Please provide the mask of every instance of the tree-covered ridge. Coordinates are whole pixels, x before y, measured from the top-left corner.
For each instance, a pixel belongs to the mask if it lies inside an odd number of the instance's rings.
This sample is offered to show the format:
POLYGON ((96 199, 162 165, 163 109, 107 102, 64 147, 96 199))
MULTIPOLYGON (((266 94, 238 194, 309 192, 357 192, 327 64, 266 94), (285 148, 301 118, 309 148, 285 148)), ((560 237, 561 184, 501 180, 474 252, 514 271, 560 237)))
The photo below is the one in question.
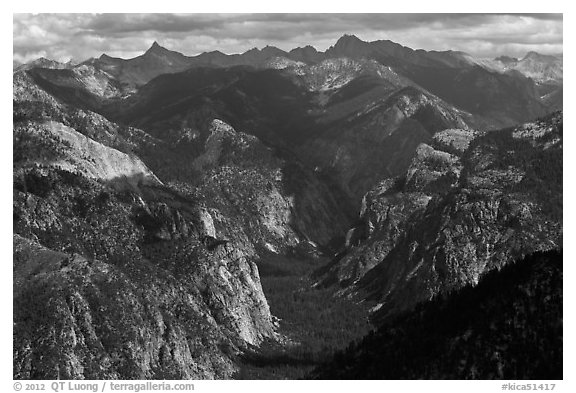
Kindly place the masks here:
POLYGON ((421 144, 405 175, 395 179, 386 179, 365 195, 358 223, 348 232, 346 249, 331 265, 317 273, 321 285, 340 285, 346 293, 357 294, 375 302, 373 319, 381 321, 396 313, 413 308, 417 303, 426 301, 441 292, 447 292, 478 282, 484 274, 531 253, 560 248, 562 243, 562 112, 512 128, 495 131, 445 130, 435 135, 430 144, 421 144))
POLYGON ((323 379, 562 379, 563 331, 562 295, 563 259, 562 252, 548 251, 535 253, 505 267, 488 273, 476 287, 468 286, 448 294, 442 295, 392 319, 357 343, 336 355, 331 362, 315 371, 313 377, 323 379))
POLYGON ((534 199, 542 208, 542 212, 553 220, 562 221, 563 170, 562 162, 563 158, 563 113, 559 111, 519 126, 496 131, 487 132, 472 141, 462 160, 465 166, 465 171, 460 181, 462 187, 478 188, 470 176, 476 173, 501 173, 512 169, 522 175, 520 182, 501 183, 503 191, 513 194, 525 193, 534 199))

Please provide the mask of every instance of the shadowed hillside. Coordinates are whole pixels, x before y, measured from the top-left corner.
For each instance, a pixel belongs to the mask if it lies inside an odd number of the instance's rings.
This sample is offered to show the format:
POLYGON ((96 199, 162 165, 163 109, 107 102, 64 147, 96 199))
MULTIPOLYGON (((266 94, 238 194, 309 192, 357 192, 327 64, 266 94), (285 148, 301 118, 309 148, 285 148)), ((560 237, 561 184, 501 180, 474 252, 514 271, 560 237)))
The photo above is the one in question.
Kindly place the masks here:
POLYGON ((436 298, 387 322, 362 340, 336 355, 331 363, 321 367, 312 375, 316 378, 327 379, 562 379, 563 334, 562 309, 562 270, 563 257, 561 252, 552 251, 543 253, 536 253, 496 271, 487 274, 475 288, 470 286, 436 298))

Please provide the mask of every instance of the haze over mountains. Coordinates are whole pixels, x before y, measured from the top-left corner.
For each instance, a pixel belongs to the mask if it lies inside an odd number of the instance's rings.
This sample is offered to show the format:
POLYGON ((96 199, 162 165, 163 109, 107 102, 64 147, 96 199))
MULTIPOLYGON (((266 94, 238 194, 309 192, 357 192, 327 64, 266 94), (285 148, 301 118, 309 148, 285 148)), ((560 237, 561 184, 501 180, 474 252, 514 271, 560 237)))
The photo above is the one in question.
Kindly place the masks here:
MULTIPOLYGON (((459 52, 429 52, 407 48, 389 41, 363 42, 356 37, 345 35, 323 54, 310 47, 294 49, 288 53, 273 47, 252 50, 240 55, 227 55, 217 52, 208 52, 191 58, 161 47, 156 42, 141 56, 127 60, 111 58, 105 55, 85 62, 69 71, 37 72, 34 76, 37 82, 47 84, 53 89, 75 89, 79 83, 80 91, 71 91, 71 98, 77 106, 78 93, 85 107, 121 121, 134 121, 140 128, 155 127, 152 123, 144 127, 143 122, 160 122, 165 130, 167 122, 177 123, 163 132, 182 127, 181 111, 175 108, 187 105, 196 109, 200 100, 215 100, 219 105, 209 105, 222 117, 236 116, 241 123, 247 119, 254 123, 252 132, 263 138, 261 123, 256 117, 267 118, 267 128, 286 135, 272 137, 275 142, 319 145, 311 150, 325 154, 328 149, 328 157, 313 157, 317 166, 324 167, 328 162, 340 172, 349 172, 341 158, 333 160, 335 152, 330 145, 341 146, 340 138, 350 138, 333 130, 333 123, 351 122, 349 114, 355 117, 354 122, 377 122, 373 115, 386 112, 393 116, 394 100, 408 100, 411 114, 384 120, 389 130, 370 138, 362 138, 372 147, 378 146, 381 139, 408 120, 419 122, 418 117, 426 117, 425 124, 407 146, 408 154, 400 153, 401 158, 382 163, 387 176, 396 175, 402 171, 415 147, 439 129, 464 126, 494 128, 512 125, 540 116, 562 104, 561 64, 546 57, 539 57, 543 64, 521 68, 533 76, 537 70, 555 68, 555 85, 527 78, 518 73, 498 72, 482 67, 471 57, 459 52), (249 107, 236 104, 257 95, 256 101, 250 103, 256 113, 233 113, 249 107), (131 98, 106 106, 101 98, 124 97, 133 94, 131 98), (288 126, 283 120, 288 112, 296 132, 282 132, 288 126), (254 89, 254 85, 263 85, 258 92, 248 92, 242 98, 236 95, 245 88, 254 89), (377 110, 373 109, 358 117, 359 110, 373 106, 385 106, 377 110), (330 137, 323 136, 323 128, 331 128, 330 137), (191 92, 187 81, 197 84, 191 92), (151 80, 162 73, 164 78, 157 81, 151 80), (173 111, 178 119, 167 119, 173 111), (266 71, 271 68, 283 71, 274 73, 266 71)), ((345 189, 359 198, 368 188, 361 185, 359 191, 345 183, 345 189)), ((347 133, 352 135, 351 144, 361 143, 347 124, 347 133)), ((361 146, 356 149, 362 157, 368 152, 361 146)), ((351 147, 345 154, 357 158, 351 147)), ((314 155, 305 152, 307 159, 314 155)), ((413 134, 418 128, 410 127, 413 134)))
MULTIPOLYGON (((562 55, 542 55, 535 52, 528 53, 521 59, 501 56, 491 60, 475 58, 463 52, 451 51, 436 51, 414 50, 388 40, 366 42, 353 35, 345 35, 323 53, 310 46, 294 48, 288 52, 272 46, 267 46, 261 49, 255 48, 241 54, 228 55, 216 50, 193 56, 187 56, 181 53, 164 48, 156 42, 142 55, 131 59, 114 58, 104 54, 96 59, 84 61, 108 72, 119 80, 128 84, 141 85, 161 74, 181 71, 190 67, 207 66, 228 67, 238 65, 247 65, 257 67, 267 67, 272 62, 284 61, 285 66, 297 64, 292 62, 299 62, 307 64, 315 64, 327 59, 343 57, 354 58, 373 58, 383 64, 403 69, 409 66, 464 68, 468 66, 478 65, 501 72, 516 70, 538 82, 562 82, 562 55)), ((70 63, 63 64, 45 59, 39 59, 29 63, 27 67, 58 68, 72 67, 70 63)))
MULTIPOLYGON (((334 353, 366 335, 368 327, 389 327, 394 319, 433 299, 471 287, 528 254, 562 249, 562 58, 529 53, 522 59, 478 60, 462 52, 414 50, 387 40, 367 42, 346 34, 323 53, 308 45, 288 52, 269 46, 230 56, 214 50, 191 57, 153 44, 143 55, 127 60, 104 55, 75 65, 43 59, 13 68, 14 131, 14 377, 23 379, 240 378, 247 376, 281 378, 333 375, 334 353), (306 374, 324 363, 319 373, 306 374)), ((552 303, 531 292, 517 302, 551 308, 556 319, 561 296, 555 291, 552 303)), ((545 268, 526 269, 527 280, 510 282, 510 286, 540 285, 545 268)), ((510 367, 506 378, 533 378, 538 369, 510 367)), ((467 375, 476 378, 503 378, 490 366, 475 369, 467 375)), ((506 332, 507 345, 529 345, 514 333, 506 332)), ((420 376, 447 378, 454 374, 427 371, 420 376)), ((389 378, 419 377, 404 370, 389 378)), ((509 303, 493 302, 494 316, 509 303)), ((465 351, 456 351, 450 361, 457 362, 465 351)), ((364 375, 351 366, 345 375, 364 375)), ((364 376, 379 377, 376 366, 364 376)), ((530 354, 539 363, 537 350, 530 354)))

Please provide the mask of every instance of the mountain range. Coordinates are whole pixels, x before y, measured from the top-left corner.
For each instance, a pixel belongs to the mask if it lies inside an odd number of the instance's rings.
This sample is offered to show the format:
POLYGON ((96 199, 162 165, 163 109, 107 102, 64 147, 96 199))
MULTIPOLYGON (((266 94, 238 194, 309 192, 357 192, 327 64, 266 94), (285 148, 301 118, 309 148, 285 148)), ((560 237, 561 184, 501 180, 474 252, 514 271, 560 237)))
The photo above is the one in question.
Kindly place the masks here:
POLYGON ((327 59, 344 57, 356 59, 364 58, 376 60, 383 64, 403 69, 415 66, 443 68, 464 68, 477 65, 484 66, 489 69, 505 72, 511 70, 516 70, 538 82, 562 82, 562 56, 542 55, 532 51, 520 60, 502 56, 492 60, 478 59, 463 52, 451 51, 436 51, 414 50, 388 40, 366 42, 353 35, 345 35, 323 53, 310 46, 295 48, 287 52, 273 46, 267 46, 261 49, 253 48, 241 54, 228 55, 218 51, 207 52, 194 56, 189 56, 164 48, 156 42, 142 55, 131 59, 114 58, 104 54, 99 59, 91 59, 86 62, 109 72, 122 81, 139 85, 146 83, 156 76, 164 73, 181 71, 191 67, 207 66, 226 67, 241 65, 251 66, 260 68, 269 66, 271 62, 283 61, 286 66, 296 63, 315 64, 327 59))
MULTIPOLYGON (((379 63, 393 68, 398 73, 409 76, 423 87, 445 99, 457 100, 455 90, 464 82, 474 84, 496 84, 490 78, 499 78, 502 82, 516 88, 529 83, 517 81, 522 76, 532 79, 537 88, 543 91, 562 84, 563 73, 562 56, 542 55, 532 51, 520 60, 504 56, 493 59, 477 59, 463 52, 414 50, 391 41, 384 40, 365 42, 352 35, 345 35, 323 53, 310 46, 294 49, 288 52, 272 46, 267 46, 262 49, 254 48, 242 54, 227 55, 217 51, 207 52, 194 56, 189 56, 164 48, 156 42, 142 55, 131 59, 114 58, 104 54, 98 58, 90 59, 80 64, 92 66, 107 73, 128 91, 133 91, 161 74, 180 72, 190 68, 248 66, 256 68, 298 68, 302 65, 314 65, 328 59, 346 58, 375 60, 379 63), (430 77, 433 72, 435 77, 442 76, 442 81, 430 77)), ((16 67, 15 70, 37 67, 61 69, 74 67, 71 62, 64 64, 43 59, 39 59, 30 63, 16 67)), ((460 86, 468 94, 471 86, 460 86)), ((452 103, 462 105, 461 101, 452 103)))
POLYGON ((497 310, 521 309, 520 303, 551 306, 551 323, 530 331, 536 343, 543 334, 561 334, 561 268, 547 256, 540 262, 516 262, 524 279, 510 279, 513 262, 562 250, 562 176, 563 170, 562 57, 528 53, 522 60, 503 56, 490 60, 477 59, 463 52, 414 50, 386 40, 367 42, 346 34, 323 53, 308 45, 288 52, 269 46, 230 56, 214 50, 190 57, 154 44, 142 55, 128 60, 105 55, 76 64, 42 59, 13 68, 14 379, 139 379, 367 377, 372 378, 554 378, 559 375, 527 363, 558 365, 560 347, 547 359, 514 331, 507 330, 494 340, 481 329, 470 333, 491 348, 523 345, 530 357, 515 368, 516 358, 482 358, 453 373, 447 370, 470 348, 465 331, 439 331, 438 348, 458 348, 447 361, 427 368, 404 357, 397 373, 379 374, 376 367, 356 368, 375 357, 366 347, 401 353, 422 333, 405 327, 463 307, 475 289, 494 311, 483 316, 499 326, 514 318, 512 310, 500 317, 497 310), (510 303, 500 302, 496 291, 488 291, 496 280, 509 289, 510 303), (549 299, 535 289, 552 281, 549 299), (383 337, 394 337, 394 344, 383 344, 383 337), (369 325, 377 332, 365 338, 369 325))

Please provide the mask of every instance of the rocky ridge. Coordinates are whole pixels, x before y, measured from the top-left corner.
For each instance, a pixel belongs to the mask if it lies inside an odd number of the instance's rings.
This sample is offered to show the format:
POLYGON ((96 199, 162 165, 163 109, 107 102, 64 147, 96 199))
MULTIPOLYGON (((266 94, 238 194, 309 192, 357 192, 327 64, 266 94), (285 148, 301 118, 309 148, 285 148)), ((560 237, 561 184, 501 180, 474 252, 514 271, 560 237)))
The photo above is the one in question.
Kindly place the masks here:
POLYGON ((93 343, 87 346, 66 342, 67 337, 56 337, 52 342, 46 331, 60 331, 60 307, 39 320, 32 304, 21 308, 23 321, 42 326, 16 338, 15 353, 23 357, 13 371, 20 378, 40 378, 55 377, 100 379, 121 377, 144 378, 225 378, 235 372, 234 356, 249 345, 257 345, 266 338, 275 339, 275 327, 261 287, 254 259, 238 239, 219 240, 222 235, 214 230, 210 213, 196 202, 184 198, 162 186, 152 187, 140 184, 141 194, 129 191, 116 192, 102 184, 59 169, 30 169, 15 183, 14 204, 14 232, 23 237, 22 255, 15 255, 20 264, 45 266, 30 251, 40 244, 63 260, 70 259, 79 263, 60 263, 53 274, 62 278, 63 288, 53 287, 51 276, 42 276, 43 268, 25 268, 33 271, 31 278, 15 282, 16 301, 35 298, 37 290, 43 291, 47 304, 56 304, 61 293, 71 293, 83 306, 66 318, 74 330, 87 329, 93 343), (103 356, 114 359, 103 369, 93 369, 92 359, 103 356), (117 290, 103 296, 98 292, 110 287, 125 288, 123 298, 117 299, 117 290), (50 361, 44 367, 37 363, 40 354, 50 361), (47 347, 36 345, 44 338, 47 347), (64 359, 77 359, 71 364, 64 363, 64 359), (33 352, 25 352, 32 342, 33 352), (105 285, 104 289, 89 289, 105 285), (151 343, 143 346, 139 342, 151 343))
MULTIPOLYGON (((389 90, 386 86, 376 98, 364 92, 361 100, 365 109, 359 112, 353 112, 347 117, 310 139, 303 151, 320 170, 332 173, 344 190, 352 197, 355 202, 359 202, 364 194, 380 179, 398 176, 408 168, 417 147, 420 143, 429 141, 436 132, 446 128, 468 128, 465 115, 436 97, 412 86, 389 90)), ((326 111, 333 111, 341 116, 340 104, 335 103, 326 111)), ((378 83, 373 89, 381 89, 378 83)))
POLYGON ((477 283, 482 275, 528 253, 559 248, 562 243, 562 220, 558 213, 562 203, 555 195, 561 195, 562 118, 560 113, 548 118, 513 129, 481 133, 463 130, 447 130, 437 134, 428 145, 422 145, 405 176, 385 181, 364 196, 360 217, 362 224, 348 231, 348 251, 334 260, 331 266, 320 272, 320 285, 339 284, 347 294, 358 294, 374 302, 375 318, 381 320, 441 293, 477 283))
POLYGON ((17 72, 34 68, 59 69, 65 69, 73 67, 75 65, 71 61, 67 63, 63 63, 58 61, 47 59, 43 57, 39 58, 23 64, 14 62, 13 72, 17 72))
POLYGON ((234 345, 211 316, 208 308, 192 296, 182 283, 165 275, 159 275, 150 268, 140 268, 139 275, 127 273, 116 266, 96 260, 89 260, 79 255, 53 251, 25 238, 14 235, 14 329, 19 332, 14 338, 14 379, 121 379, 176 378, 187 379, 227 377, 235 371, 234 365, 223 350, 227 345, 233 352, 234 345))
POLYGON ((261 286, 256 260, 274 274, 284 271, 273 264, 289 255, 312 262, 346 247, 317 277, 319 286, 338 286, 342 294, 360 297, 372 306, 374 321, 382 322, 431 298, 479 282, 486 274, 529 252, 562 247, 562 114, 497 132, 473 131, 517 122, 558 106, 557 85, 537 84, 515 71, 503 74, 485 70, 464 53, 414 51, 389 41, 364 42, 348 35, 324 54, 306 46, 287 53, 271 46, 230 56, 215 51, 191 58, 154 44, 142 57, 126 60, 106 56, 64 69, 31 68, 14 72, 14 198, 15 302, 23 306, 14 323, 33 326, 15 339, 15 376, 23 378, 228 378, 235 372, 237 355, 280 338, 261 286), (33 305, 35 298, 57 318, 39 318, 33 305), (110 305, 122 284, 129 289, 116 305, 110 305), (353 205, 361 206, 357 225, 348 213, 353 205))
POLYGON ((227 378, 237 371, 235 357, 247 348, 278 337, 254 262, 262 253, 321 252, 336 237, 342 237, 348 221, 339 208, 330 190, 294 159, 283 158, 252 135, 240 133, 218 119, 196 137, 182 138, 173 146, 134 128, 119 126, 88 110, 73 109, 33 82, 26 72, 15 76, 15 122, 14 225, 19 252, 14 257, 24 266, 39 264, 36 249, 68 262, 47 267, 62 285, 46 290, 47 282, 40 271, 17 281, 18 302, 25 301, 41 289, 48 303, 60 304, 60 293, 72 294, 82 310, 68 312, 66 307, 49 308, 54 318, 38 320, 28 303, 16 320, 31 320, 38 329, 27 332, 15 340, 15 356, 19 359, 13 374, 19 378, 65 377, 70 378, 227 378), (198 174, 197 187, 171 180, 162 183, 133 152, 147 159, 173 148, 184 149, 190 147, 193 159, 186 163, 198 174), (126 284, 132 289, 110 310, 113 294, 102 294, 100 278, 107 276, 111 286, 126 284), (40 332, 60 330, 70 332, 71 337, 50 335, 40 346, 40 332), (150 276, 154 276, 159 289, 146 296, 150 276), (110 181, 120 178, 127 186, 110 188, 110 181), (43 368, 37 361, 43 352, 50 359, 43 368), (127 313, 128 304, 138 304, 134 313, 127 313), (149 346, 138 346, 139 339, 152 342, 149 346), (58 326, 60 314, 67 327, 58 326), (99 321, 111 312, 104 326, 99 321), (158 323, 158 311, 166 321, 158 323), (181 318, 196 320, 192 325, 181 318), (94 359, 103 360, 101 368, 94 359), (80 343, 70 339, 75 334, 80 343))
POLYGON ((16 125, 14 129, 15 144, 17 157, 14 157, 20 168, 14 170, 14 175, 18 177, 25 168, 38 165, 58 168, 87 177, 104 181, 119 187, 126 183, 130 187, 137 189, 139 185, 162 185, 160 181, 146 166, 138 157, 121 152, 117 150, 103 145, 58 122, 48 121, 44 122, 26 122, 16 125))
MULTIPOLYGON (((345 36, 320 58, 307 51, 315 60, 308 64, 276 48, 270 47, 231 56, 212 52, 194 57, 188 57, 155 45, 137 60, 144 66, 149 58, 167 65, 166 73, 152 80, 126 99, 116 99, 100 102, 96 94, 86 89, 85 109, 99 112, 109 118, 142 129, 160 139, 180 139, 185 135, 197 135, 197 117, 221 118, 238 129, 248 130, 269 145, 286 147, 297 154, 307 165, 333 180, 348 196, 352 204, 357 204, 361 198, 379 179, 397 176, 406 170, 418 145, 441 129, 477 127, 483 129, 515 124, 546 112, 546 105, 557 107, 557 93, 544 101, 533 82, 521 76, 495 74, 479 66, 462 53, 415 51, 388 41, 365 42, 353 36, 345 36), (375 167, 370 164, 382 155, 387 158, 375 167), (188 70, 181 72, 185 63, 188 70)), ((112 71, 92 63, 83 65, 99 69, 111 75, 112 71)))
POLYGON ((15 309, 21 310, 13 316, 19 333, 14 342, 14 377, 28 379, 64 378, 68 379, 135 378, 227 378, 237 371, 235 357, 250 346, 258 346, 263 340, 277 340, 276 326, 263 293, 255 261, 258 257, 250 240, 232 235, 243 231, 232 226, 245 223, 225 219, 225 232, 218 224, 221 213, 171 185, 163 185, 139 158, 101 143, 50 117, 55 116, 73 124, 80 113, 88 115, 84 130, 98 128, 97 139, 113 146, 132 132, 154 147, 154 139, 141 131, 123 129, 107 120, 99 124, 110 126, 110 139, 96 121, 98 116, 87 112, 67 112, 67 106, 40 88, 27 90, 27 73, 15 76, 15 94, 14 155, 15 309), (44 112, 35 111, 33 103, 41 103, 44 112), (38 307, 51 312, 37 314, 38 307))
POLYGON ((563 335, 562 317, 563 255, 555 251, 533 253, 498 270, 492 271, 485 275, 477 286, 467 286, 459 290, 440 296, 396 317, 365 337, 361 342, 352 344, 314 372, 310 377, 323 379, 562 379, 563 335))
POLYGON ((219 209, 222 213, 219 217, 235 220, 243 223, 237 226, 221 225, 228 228, 244 228, 243 238, 250 239, 256 248, 263 247, 272 252, 281 253, 289 251, 303 242, 317 246, 328 246, 334 241, 343 236, 348 218, 333 193, 311 173, 296 161, 289 161, 277 156, 271 148, 265 146, 254 136, 239 132, 220 120, 213 120, 202 154, 191 165, 204 174, 194 194, 208 206, 219 209))
POLYGON ((486 63, 487 67, 492 67, 501 72, 508 72, 512 70, 517 71, 539 83, 562 83, 563 79, 563 61, 562 57, 548 55, 544 55, 534 52, 529 52, 521 59, 511 58, 503 56, 495 59, 486 63))

